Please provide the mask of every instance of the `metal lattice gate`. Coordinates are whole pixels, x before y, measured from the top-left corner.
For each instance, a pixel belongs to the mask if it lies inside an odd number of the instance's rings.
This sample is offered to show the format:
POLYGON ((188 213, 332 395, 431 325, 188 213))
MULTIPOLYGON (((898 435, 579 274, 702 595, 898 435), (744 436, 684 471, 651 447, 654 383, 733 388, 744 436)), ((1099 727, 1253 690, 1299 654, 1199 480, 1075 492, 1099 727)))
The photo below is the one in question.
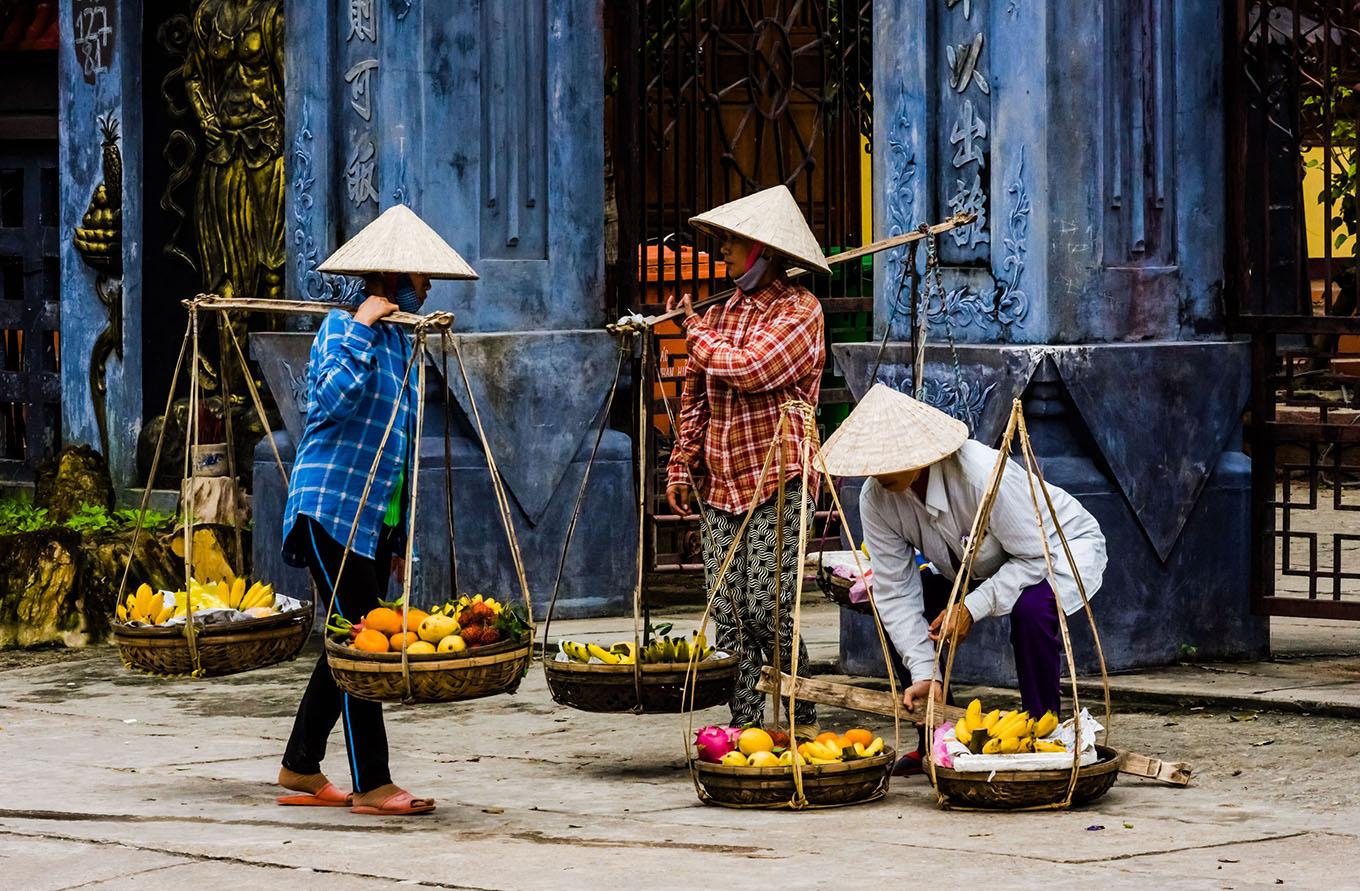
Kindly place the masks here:
POLYGON ((57 144, 44 140, 0 141, 0 480, 29 477, 34 463, 55 451, 60 442, 59 302, 57 144))
POLYGON ((1356 315, 1360 265, 1357 261, 1356 125, 1360 115, 1360 8, 1325 2, 1237 2, 1230 9, 1232 29, 1228 73, 1232 161, 1228 191, 1232 224, 1229 291, 1236 330, 1252 335, 1253 393, 1247 430, 1253 462, 1253 606, 1260 612, 1277 615, 1360 619, 1360 319, 1356 315))
MULTIPOLYGON (((618 213, 618 251, 610 272, 618 309, 654 312, 676 291, 689 291, 699 298, 729 286, 715 246, 696 238, 687 218, 714 206, 782 182, 792 190, 825 250, 855 247, 872 239, 866 192, 870 123, 872 3, 861 0, 638 0, 612 6, 611 51, 618 74, 610 146, 618 213)), ((672 515, 664 503, 664 472, 671 433, 660 397, 677 398, 685 361, 683 332, 677 327, 659 329, 660 367, 642 370, 654 404, 647 547, 656 571, 699 570, 698 537, 694 524, 672 515)), ((826 315, 829 340, 867 340, 872 322, 872 258, 839 267, 833 277, 814 284, 826 315)), ((848 412, 851 394, 828 363, 818 420, 827 427, 848 412)))

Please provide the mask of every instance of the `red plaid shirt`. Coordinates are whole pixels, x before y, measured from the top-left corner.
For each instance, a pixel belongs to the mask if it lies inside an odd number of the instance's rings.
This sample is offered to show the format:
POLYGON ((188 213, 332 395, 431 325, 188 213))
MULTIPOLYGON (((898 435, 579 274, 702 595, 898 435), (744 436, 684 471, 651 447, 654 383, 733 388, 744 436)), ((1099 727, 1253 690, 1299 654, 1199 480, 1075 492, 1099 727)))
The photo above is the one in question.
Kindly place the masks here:
MULTIPOLYGON (((825 357, 824 322, 820 304, 809 291, 780 278, 753 295, 736 294, 723 305, 711 307, 702 318, 696 315, 686 319, 688 358, 675 442, 668 468, 668 484, 706 479, 702 497, 713 508, 740 514, 775 494, 778 484, 778 466, 772 462, 764 486, 756 493, 761 468, 777 429, 782 403, 800 399, 816 407, 825 357)), ((805 434, 800 417, 792 415, 789 436, 784 440, 782 462, 795 477, 800 471, 799 450, 805 434)))

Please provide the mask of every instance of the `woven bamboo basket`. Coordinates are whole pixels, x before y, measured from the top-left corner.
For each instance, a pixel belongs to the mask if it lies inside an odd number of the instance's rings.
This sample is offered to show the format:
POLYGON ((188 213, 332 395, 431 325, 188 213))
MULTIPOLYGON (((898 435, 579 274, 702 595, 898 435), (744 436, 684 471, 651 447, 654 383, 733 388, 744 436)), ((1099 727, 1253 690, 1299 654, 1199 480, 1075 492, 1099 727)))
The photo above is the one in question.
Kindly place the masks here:
MULTIPOLYGON (((946 807, 962 809, 1017 810, 1053 807, 1064 800, 1071 777, 1070 768, 1030 771, 1008 771, 989 774, 978 772, 961 772, 937 766, 935 773, 937 790, 944 798, 946 807)), ((1098 760, 1093 764, 1081 767, 1072 800, 1074 806, 1100 799, 1112 787, 1118 775, 1119 755, 1114 749, 1097 745, 1098 760)))
MULTIPOLYGON (((554 701, 582 711, 606 713, 631 712, 638 706, 643 713, 681 713, 689 704, 689 697, 685 690, 687 663, 643 664, 640 704, 633 665, 611 665, 558 662, 550 658, 545 660, 545 674, 554 701)), ((697 666, 693 708, 704 709, 730 702, 737 669, 737 656, 705 660, 697 666)))
POLYGON ((532 658, 532 636, 527 633, 521 638, 478 648, 465 654, 406 655, 411 685, 408 692, 400 653, 368 653, 339 644, 328 638, 325 645, 329 666, 337 686, 343 691, 361 699, 383 702, 429 703, 462 701, 517 691, 532 658))
MULTIPOLYGON (((305 642, 313 621, 313 608, 311 602, 303 602, 299 608, 273 616, 218 625, 198 625, 196 639, 202 676, 223 676, 260 668, 295 658, 305 642)), ((159 627, 136 626, 114 623, 113 638, 124 664, 129 668, 161 676, 182 676, 191 674, 195 667, 183 626, 159 627)))
MULTIPOLYGON (((765 768, 735 767, 694 760, 692 768, 704 802, 733 808, 777 809, 790 807, 796 793, 793 768, 789 766, 765 768)), ((826 765, 803 765, 802 782, 808 806, 825 808, 851 805, 877 800, 886 794, 894 756, 893 749, 886 749, 873 757, 826 765)))

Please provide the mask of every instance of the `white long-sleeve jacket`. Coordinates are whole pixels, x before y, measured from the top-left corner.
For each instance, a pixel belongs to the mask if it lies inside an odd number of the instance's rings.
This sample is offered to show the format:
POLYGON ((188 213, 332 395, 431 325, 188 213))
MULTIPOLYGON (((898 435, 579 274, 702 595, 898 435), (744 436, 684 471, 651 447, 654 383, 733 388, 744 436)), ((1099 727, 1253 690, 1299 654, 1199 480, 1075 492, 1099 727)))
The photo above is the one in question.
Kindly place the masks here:
MULTIPOLYGON (((884 626, 916 681, 931 677, 935 649, 928 637, 921 582, 913 552, 919 550, 946 578, 955 578, 954 563, 963 555, 966 541, 999 452, 971 439, 958 452, 929 468, 925 503, 912 490, 892 494, 871 478, 861 491, 860 514, 873 568, 873 596, 884 626)), ((982 580, 963 600, 975 620, 1009 614, 1022 591, 1048 576, 1026 470, 1013 460, 1008 463, 974 567, 973 578, 982 580)), ((1095 518, 1072 496, 1049 483, 1048 490, 1089 598, 1099 589, 1106 563, 1105 539, 1095 518)), ((1051 516, 1038 491, 1054 569, 1054 588, 1065 614, 1082 609, 1082 601, 1051 516)))

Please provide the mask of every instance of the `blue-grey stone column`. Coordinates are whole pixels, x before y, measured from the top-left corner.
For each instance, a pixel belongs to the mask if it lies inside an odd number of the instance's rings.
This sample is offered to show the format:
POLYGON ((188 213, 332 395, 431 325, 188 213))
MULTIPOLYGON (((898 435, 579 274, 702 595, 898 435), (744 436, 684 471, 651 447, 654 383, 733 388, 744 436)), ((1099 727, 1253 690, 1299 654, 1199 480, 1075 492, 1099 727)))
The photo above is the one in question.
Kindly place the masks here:
POLYGON ((141 65, 142 3, 138 0, 61 0, 62 39, 59 51, 60 125, 60 213, 62 442, 86 444, 105 452, 91 389, 90 363, 95 343, 107 326, 121 318, 120 352, 113 352, 105 367, 107 456, 116 485, 134 484, 136 445, 142 422, 141 339, 142 284, 140 270, 142 216, 140 178, 142 164, 141 107, 142 98, 141 65), (71 241, 97 187, 103 180, 100 117, 117 124, 124 177, 121 208, 122 271, 100 284, 117 311, 109 312, 96 293, 97 273, 85 263, 71 241))
MULTIPOLYGON (((1212 0, 1059 4, 1023 0, 908 1, 875 5, 875 237, 884 238, 965 210, 978 214, 978 222, 939 238, 942 289, 925 289, 929 333, 923 398, 969 422, 977 439, 996 442, 1013 398, 1021 398, 1050 481, 1069 487, 1103 523, 1111 564, 1094 603, 1111 668, 1166 662, 1189 650, 1218 657, 1258 656, 1269 646, 1266 624, 1248 612, 1248 461, 1241 453, 1240 421, 1248 393, 1248 352, 1226 338, 1222 302, 1224 247, 1222 41, 1189 36, 1222 34, 1222 6, 1212 0)), ((905 250, 876 264, 876 334, 892 341, 876 369, 877 344, 838 345, 837 359, 857 395, 879 380, 912 392, 908 300, 897 292, 905 250)), ((1004 622, 981 628, 959 664, 977 680, 1006 681, 1004 622)), ((850 668, 867 670, 881 663, 870 627, 844 613, 842 658, 850 668)))
MULTIPOLYGON (((396 202, 410 206, 479 271, 476 282, 435 282, 426 309, 452 310, 468 377, 510 499, 539 619, 553 583, 598 416, 618 366, 616 342, 603 331, 603 32, 599 0, 529 0, 525 2, 429 4, 405 0, 354 0, 346 4, 287 3, 289 292, 301 299, 350 301, 358 297, 356 280, 320 275, 316 267, 334 247, 396 202)), ((559 615, 622 612, 628 604, 636 539, 634 483, 627 436, 613 433, 604 439, 566 565, 559 615)), ((447 407, 456 433, 452 450, 460 586, 513 600, 519 598, 467 392, 452 356, 450 387, 435 403, 447 407)), ((419 597, 430 603, 448 593, 450 561, 444 525, 442 429, 431 419, 424 430, 415 577, 419 597)), ((294 441, 301 432, 294 391, 305 372, 307 339, 285 334, 260 334, 253 345, 294 441)), ((279 522, 256 511, 256 560, 262 566, 277 564, 279 522)), ((277 473, 258 467, 256 506, 279 505, 277 473)))

